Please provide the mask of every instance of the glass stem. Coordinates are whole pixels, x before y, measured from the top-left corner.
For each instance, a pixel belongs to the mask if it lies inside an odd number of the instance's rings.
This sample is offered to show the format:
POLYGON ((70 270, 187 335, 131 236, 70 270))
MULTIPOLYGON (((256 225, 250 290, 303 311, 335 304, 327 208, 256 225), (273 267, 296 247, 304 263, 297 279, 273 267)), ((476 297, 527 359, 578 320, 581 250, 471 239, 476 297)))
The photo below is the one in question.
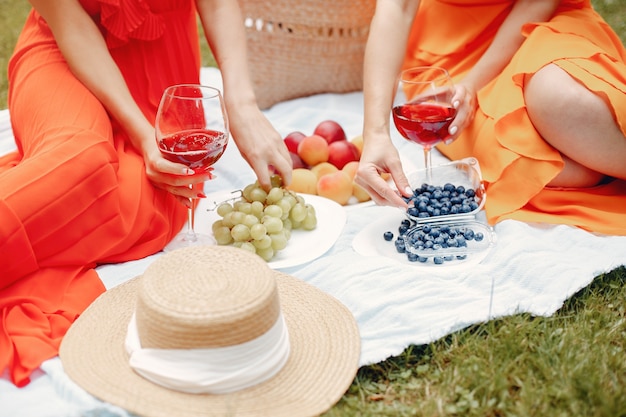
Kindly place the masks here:
MULTIPOLYGON (((188 214, 187 231, 185 239, 189 241, 194 242, 197 240, 197 236, 195 232, 195 210, 197 205, 198 199, 196 198, 191 198, 190 201, 191 206, 188 210, 188 214)), ((193 189, 193 186, 190 187, 193 189)))
POLYGON ((432 184, 432 163, 431 156, 430 147, 424 147, 424 160, 427 179, 428 184, 432 184))

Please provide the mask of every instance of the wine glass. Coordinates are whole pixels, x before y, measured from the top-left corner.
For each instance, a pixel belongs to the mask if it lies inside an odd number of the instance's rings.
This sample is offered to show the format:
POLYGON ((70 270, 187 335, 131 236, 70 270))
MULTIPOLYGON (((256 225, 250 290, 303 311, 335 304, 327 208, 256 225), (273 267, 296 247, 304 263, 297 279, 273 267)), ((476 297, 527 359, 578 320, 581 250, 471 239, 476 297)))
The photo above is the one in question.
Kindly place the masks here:
POLYGON ((424 151, 424 160, 428 181, 431 182, 431 148, 438 143, 446 139, 450 136, 448 129, 456 114, 456 110, 451 103, 454 92, 454 85, 447 71, 442 68, 433 66, 412 67, 401 72, 399 82, 406 98, 403 102, 393 107, 392 112, 394 123, 399 133, 406 139, 422 146, 424 151))
MULTIPOLYGON (((218 89, 212 87, 195 84, 172 85, 164 90, 157 112, 155 126, 157 144, 163 156, 170 161, 186 165, 197 174, 204 173, 211 173, 213 164, 222 156, 227 146, 229 135, 228 120, 222 95, 218 89)), ((165 247, 164 251, 195 245, 216 243, 212 236, 198 233, 194 229, 195 215, 198 199, 193 197, 188 212, 188 223, 186 233, 181 233, 165 247)), ((203 184, 196 184, 189 187, 202 191, 203 184)))

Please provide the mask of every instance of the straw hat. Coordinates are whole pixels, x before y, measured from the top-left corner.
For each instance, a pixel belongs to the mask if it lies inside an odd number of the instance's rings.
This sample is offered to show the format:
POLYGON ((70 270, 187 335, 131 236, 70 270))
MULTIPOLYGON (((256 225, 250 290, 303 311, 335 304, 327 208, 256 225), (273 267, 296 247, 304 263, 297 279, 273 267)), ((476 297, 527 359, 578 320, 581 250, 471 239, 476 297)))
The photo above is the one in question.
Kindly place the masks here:
MULTIPOLYGON (((360 357, 360 340, 355 320, 345 306, 331 296, 300 280, 269 268, 261 258, 244 250, 221 246, 186 248, 166 253, 149 266, 144 274, 105 292, 81 315, 68 331, 60 347, 61 360, 68 376, 95 397, 143 416, 183 417, 192 416, 315 416, 326 411, 341 398, 355 377, 360 357), (237 388, 237 383, 227 393, 188 393, 169 387, 150 373, 160 367, 149 368, 140 376, 141 367, 131 367, 128 350, 134 336, 140 343, 140 351, 181 354, 199 352, 208 362, 217 361, 218 368, 222 365, 213 353, 229 355, 239 347, 257 346, 277 331, 283 333, 285 360, 272 353, 255 369, 273 361, 273 371, 243 388, 237 388)), ((169 367, 185 377, 197 371, 186 363, 187 368, 169 367)), ((246 352, 242 360, 255 361, 257 356, 246 352)))

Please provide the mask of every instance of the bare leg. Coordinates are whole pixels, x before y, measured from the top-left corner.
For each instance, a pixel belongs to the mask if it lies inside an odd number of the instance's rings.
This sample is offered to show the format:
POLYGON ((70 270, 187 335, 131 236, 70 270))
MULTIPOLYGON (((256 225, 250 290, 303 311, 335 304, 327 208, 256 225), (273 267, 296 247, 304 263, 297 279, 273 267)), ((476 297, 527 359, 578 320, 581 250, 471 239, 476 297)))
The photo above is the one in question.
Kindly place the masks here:
POLYGON ((566 168, 548 185, 568 187, 584 187, 596 185, 606 176, 626 179, 626 138, 617 126, 609 108, 603 99, 588 90, 556 65, 550 64, 540 70, 527 81, 524 92, 528 113, 533 124, 544 140, 562 153, 566 168))

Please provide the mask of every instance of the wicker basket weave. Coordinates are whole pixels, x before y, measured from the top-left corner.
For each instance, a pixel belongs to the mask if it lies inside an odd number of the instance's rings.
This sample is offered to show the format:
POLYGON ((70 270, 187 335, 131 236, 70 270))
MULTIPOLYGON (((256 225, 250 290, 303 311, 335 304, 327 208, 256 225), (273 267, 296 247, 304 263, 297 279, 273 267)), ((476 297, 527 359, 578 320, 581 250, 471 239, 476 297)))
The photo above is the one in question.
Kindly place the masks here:
POLYGON ((280 101, 322 93, 344 93, 362 89, 362 76, 363 56, 371 19, 374 13, 375 0, 273 0, 239 0, 245 21, 251 75, 260 108, 268 108, 280 101))

